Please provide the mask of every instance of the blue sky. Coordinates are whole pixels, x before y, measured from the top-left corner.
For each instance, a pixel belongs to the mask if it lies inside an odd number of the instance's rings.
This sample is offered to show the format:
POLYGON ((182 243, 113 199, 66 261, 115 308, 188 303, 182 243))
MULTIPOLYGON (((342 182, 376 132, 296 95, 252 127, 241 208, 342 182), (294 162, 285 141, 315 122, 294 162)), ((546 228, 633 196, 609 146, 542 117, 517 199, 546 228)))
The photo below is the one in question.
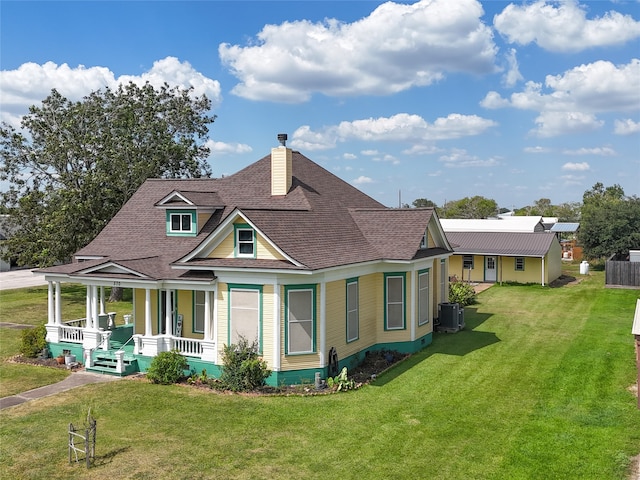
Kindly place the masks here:
POLYGON ((495 199, 501 207, 521 207, 547 197, 555 204, 578 201, 597 182, 622 185, 627 195, 640 195, 640 1, 576 1, 480 2, 473 0, 433 0, 418 2, 339 1, 144 1, 134 2, 96 1, 46 2, 1 0, 0 5, 0 113, 2 120, 18 126, 29 105, 39 103, 54 88, 75 101, 93 90, 130 81, 189 86, 212 99, 217 120, 210 128, 211 164, 215 176, 231 174, 269 153, 279 133, 289 133, 288 145, 390 207, 425 197, 439 204, 475 194, 495 199))

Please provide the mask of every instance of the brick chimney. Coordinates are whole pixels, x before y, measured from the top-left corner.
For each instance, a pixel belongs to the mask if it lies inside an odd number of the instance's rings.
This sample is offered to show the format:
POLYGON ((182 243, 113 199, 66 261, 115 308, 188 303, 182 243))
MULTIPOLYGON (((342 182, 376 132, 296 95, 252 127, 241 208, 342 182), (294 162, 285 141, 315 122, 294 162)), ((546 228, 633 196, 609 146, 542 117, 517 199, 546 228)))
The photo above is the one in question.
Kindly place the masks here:
POLYGON ((286 147, 287 134, 278 134, 278 139, 282 145, 271 150, 271 196, 286 195, 291 187, 292 183, 292 150, 286 147))

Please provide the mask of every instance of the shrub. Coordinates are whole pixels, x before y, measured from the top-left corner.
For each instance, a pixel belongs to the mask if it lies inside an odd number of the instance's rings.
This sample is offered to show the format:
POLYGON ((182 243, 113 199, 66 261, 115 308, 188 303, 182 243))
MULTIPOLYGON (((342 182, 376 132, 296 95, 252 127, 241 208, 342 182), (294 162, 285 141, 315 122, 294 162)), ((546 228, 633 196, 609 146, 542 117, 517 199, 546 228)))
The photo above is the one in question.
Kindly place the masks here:
POLYGON ((152 361, 147 373, 147 378, 155 383, 167 385, 176 383, 184 376, 184 372, 188 365, 185 357, 176 350, 160 352, 152 361))
POLYGON ((356 388, 356 384, 354 380, 348 378, 347 371, 347 367, 343 367, 343 368, 340 374, 334 377, 328 377, 327 382, 328 387, 332 389, 335 388, 337 392, 342 391, 352 390, 356 388))
POLYGON ((258 343, 254 340, 250 345, 246 338, 240 337, 237 344, 225 345, 223 352, 223 364, 220 380, 224 388, 236 392, 254 390, 264 385, 271 372, 267 367, 266 363, 259 355, 259 348, 258 343))
POLYGON ((449 302, 454 303, 458 303, 462 306, 470 305, 476 302, 476 294, 473 286, 464 282, 458 281, 450 283, 449 294, 449 302))
POLYGON ((37 357, 47 345, 46 338, 46 329, 44 325, 21 331, 21 342, 20 351, 23 356, 31 358, 37 357))

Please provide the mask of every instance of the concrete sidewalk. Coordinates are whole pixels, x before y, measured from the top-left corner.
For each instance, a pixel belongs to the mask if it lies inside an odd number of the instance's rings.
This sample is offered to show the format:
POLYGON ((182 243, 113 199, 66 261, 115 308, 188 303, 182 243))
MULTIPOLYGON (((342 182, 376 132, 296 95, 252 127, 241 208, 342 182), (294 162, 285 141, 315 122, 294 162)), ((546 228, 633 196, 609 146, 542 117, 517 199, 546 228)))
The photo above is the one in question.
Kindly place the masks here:
POLYGON ((38 275, 33 273, 32 270, 26 269, 22 270, 14 270, 6 272, 0 272, 0 290, 4 290, 46 285, 47 285, 43 275, 38 275))
POLYGON ((30 400, 46 397, 72 389, 81 386, 89 384, 115 381, 121 379, 121 377, 83 371, 74 372, 65 379, 57 383, 37 388, 8 397, 0 398, 0 409, 4 409, 10 407, 21 404, 30 400))

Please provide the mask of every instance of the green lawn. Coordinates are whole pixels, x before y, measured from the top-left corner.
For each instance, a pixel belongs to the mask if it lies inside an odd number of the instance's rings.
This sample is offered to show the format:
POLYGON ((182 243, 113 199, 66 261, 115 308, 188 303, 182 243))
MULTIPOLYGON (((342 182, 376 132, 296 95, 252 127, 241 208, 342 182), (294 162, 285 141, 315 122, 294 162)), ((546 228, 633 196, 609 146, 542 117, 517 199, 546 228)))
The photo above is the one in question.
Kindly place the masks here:
POLYGON ((603 272, 594 272, 579 284, 554 289, 537 286, 494 286, 480 295, 478 305, 464 309, 468 328, 456 334, 436 334, 433 344, 377 379, 376 383, 353 392, 324 396, 296 397, 260 397, 217 394, 184 386, 158 386, 134 379, 88 386, 0 411, 0 478, 119 478, 142 479, 170 478, 271 479, 332 478, 355 479, 625 479, 630 457, 640 453, 640 412, 629 388, 635 381, 635 365, 631 327, 638 291, 603 288, 603 272), (96 466, 89 471, 81 464, 67 465, 66 429, 69 422, 78 422, 90 406, 98 421, 96 466))

